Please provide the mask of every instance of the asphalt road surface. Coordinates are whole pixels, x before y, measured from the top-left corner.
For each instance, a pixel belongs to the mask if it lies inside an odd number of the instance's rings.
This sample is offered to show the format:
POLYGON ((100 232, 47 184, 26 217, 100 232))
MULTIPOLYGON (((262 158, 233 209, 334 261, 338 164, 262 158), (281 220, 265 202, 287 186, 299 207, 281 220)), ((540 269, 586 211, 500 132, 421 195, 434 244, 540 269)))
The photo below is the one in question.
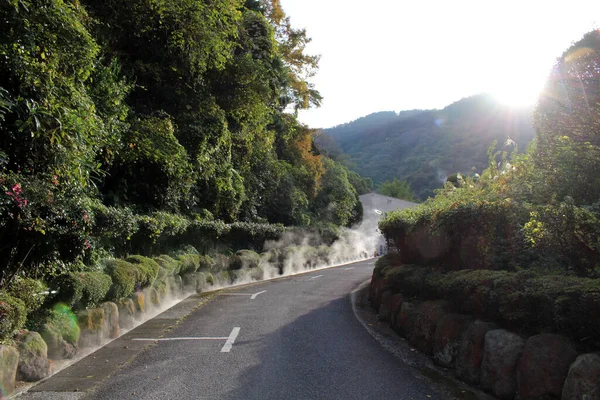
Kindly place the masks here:
POLYGON ((421 374, 384 349, 365 329, 355 317, 350 299, 351 292, 372 275, 373 259, 343 266, 252 285, 222 294, 193 313, 167 335, 110 378, 94 392, 83 398, 90 399, 296 399, 438 399, 442 397, 421 374))

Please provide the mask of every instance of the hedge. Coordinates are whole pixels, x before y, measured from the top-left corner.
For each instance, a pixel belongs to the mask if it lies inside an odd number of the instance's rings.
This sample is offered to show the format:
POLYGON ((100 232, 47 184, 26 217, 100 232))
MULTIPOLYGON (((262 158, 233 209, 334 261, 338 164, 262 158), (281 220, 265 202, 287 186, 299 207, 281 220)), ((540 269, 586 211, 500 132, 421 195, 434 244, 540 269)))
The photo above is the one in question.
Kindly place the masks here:
POLYGON ((509 329, 529 334, 536 334, 540 332, 554 332, 563 334, 591 349, 600 347, 600 279, 594 279, 560 275, 540 275, 530 271, 508 272, 509 271, 470 270, 443 272, 435 268, 407 265, 391 267, 380 262, 374 274, 375 278, 384 276, 393 291, 407 296, 430 300, 444 299, 450 302, 457 312, 473 315, 482 319, 489 319, 497 322, 509 329))
POLYGON ((154 258, 154 261, 158 263, 160 267, 166 270, 168 275, 175 275, 179 273, 181 266, 180 262, 167 255, 163 255, 154 258))
POLYGON ((112 280, 110 276, 100 272, 90 271, 74 272, 60 276, 55 282, 58 290, 57 300, 66 304, 70 307, 76 309, 84 309, 98 305, 103 301, 112 285, 112 280))
POLYGON ((5 292, 0 291, 0 343, 3 343, 11 339, 14 333, 20 329, 25 325, 27 313, 26 311, 26 307, 23 301, 12 296, 5 292))
POLYGON ((178 256, 178 260, 181 266, 180 271, 180 275, 184 275, 194 273, 199 269, 200 265, 200 256, 197 254, 185 254, 178 256))
POLYGON ((106 272, 111 276, 113 284, 108 294, 108 298, 115 301, 128 297, 133 293, 136 287, 137 277, 138 272, 136 267, 127 261, 119 259, 114 259, 106 261, 106 272))
POLYGON ((94 201, 92 207, 92 213, 94 221, 92 235, 99 247, 112 251, 115 256, 122 257, 128 254, 133 253, 148 255, 155 255, 168 252, 184 245, 191 245, 204 254, 218 247, 229 248, 235 250, 249 248, 260 251, 266 240, 278 240, 285 231, 284 225, 278 224, 237 222, 229 224, 219 220, 205 219, 192 220, 181 215, 164 212, 157 212, 145 215, 135 214, 130 208, 124 207, 118 208, 105 206, 98 201, 94 201))
POLYGON ((260 260, 260 255, 252 250, 239 250, 230 258, 229 263, 229 268, 233 270, 238 270, 244 268, 255 268, 259 266, 260 260))
POLYGON ((391 246, 397 248, 404 264, 430 264, 449 270, 473 269, 516 270, 520 268, 543 267, 573 272, 580 276, 600 277, 600 213, 591 209, 575 206, 571 200, 547 206, 537 206, 508 199, 494 200, 476 199, 460 200, 439 196, 417 207, 391 212, 379 223, 379 227, 391 246))
POLYGON ((133 255, 126 258, 125 261, 135 266, 136 268, 136 282, 142 287, 147 287, 152 286, 156 279, 158 275, 160 268, 159 264, 155 261, 150 258, 139 255, 133 255))

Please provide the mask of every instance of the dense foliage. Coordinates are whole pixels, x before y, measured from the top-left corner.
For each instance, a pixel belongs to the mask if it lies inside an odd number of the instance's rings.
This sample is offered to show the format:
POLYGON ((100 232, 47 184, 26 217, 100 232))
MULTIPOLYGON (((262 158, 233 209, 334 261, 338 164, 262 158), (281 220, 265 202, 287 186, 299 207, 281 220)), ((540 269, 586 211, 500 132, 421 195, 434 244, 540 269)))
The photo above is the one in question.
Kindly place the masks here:
POLYGON ((322 152, 346 164, 363 176, 371 178, 376 184, 396 179, 408 181, 419 199, 424 200, 433 195, 435 189, 442 187, 447 176, 456 172, 471 173, 473 167, 479 173, 487 167, 487 149, 493 140, 503 143, 510 137, 523 151, 534 136, 531 120, 532 108, 512 108, 501 104, 489 95, 478 95, 457 101, 441 110, 419 110, 375 113, 352 122, 324 130, 319 136, 316 143, 322 152))
POLYGON ((390 242, 400 250, 401 263, 428 264, 448 270, 487 269, 517 271, 523 269, 535 270, 542 274, 556 273, 599 279, 600 272, 600 32, 592 31, 572 46, 558 59, 535 111, 536 137, 527 154, 517 155, 511 142, 506 143, 499 151, 489 151, 490 166, 482 175, 464 176, 458 174, 433 198, 416 208, 390 213, 379 225, 390 242))
POLYGON ((394 180, 382 182, 378 187, 378 192, 384 195, 401 199, 409 201, 416 201, 416 196, 412 189, 410 184, 405 180, 400 181, 396 178, 392 179, 394 180))
MULTIPOLYGON (((207 0, 145 1, 6 0, 0 6, 3 33, 0 39, 0 266, 0 290, 9 289, 20 277, 47 280, 60 275, 72 293, 69 302, 94 304, 101 295, 86 290, 87 281, 98 280, 105 289, 109 277, 87 274, 85 265, 98 267, 98 261, 110 255, 125 256, 131 253, 155 255, 185 244, 203 250, 220 245, 233 251, 246 246, 260 251, 263 240, 276 238, 286 225, 326 227, 351 224, 361 216, 357 193, 368 190, 368 182, 318 153, 313 142, 314 131, 296 121, 295 111, 319 104, 322 98, 309 81, 318 66, 318 57, 304 53, 309 39, 304 30, 293 29, 278 1, 207 0)), ((128 292, 135 279, 118 264, 106 269, 118 291, 128 292)))

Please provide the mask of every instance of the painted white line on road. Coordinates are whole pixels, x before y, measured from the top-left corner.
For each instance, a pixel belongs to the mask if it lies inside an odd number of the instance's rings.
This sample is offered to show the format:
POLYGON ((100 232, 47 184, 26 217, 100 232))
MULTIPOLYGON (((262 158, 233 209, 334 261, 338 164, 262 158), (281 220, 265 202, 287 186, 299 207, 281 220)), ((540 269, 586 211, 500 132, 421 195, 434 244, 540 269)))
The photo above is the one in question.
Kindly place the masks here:
POLYGON ((345 270, 351 270, 355 268, 353 267, 348 267, 350 268, 345 268, 345 270))
POLYGON ((252 295, 250 299, 252 300, 257 299, 255 298, 259 295, 267 292, 265 289, 264 291, 258 292, 252 295))
POLYGON ((370 262, 367 264, 371 265, 375 264, 375 262, 370 262))
POLYGON ((222 293, 219 293, 219 295, 224 296, 250 296, 251 301, 252 300, 256 299, 257 296, 266 292, 268 292, 265 290, 260 292, 252 294, 248 293, 230 293, 226 292, 222 293))
POLYGON ((224 346, 222 347, 221 352, 230 352, 231 349, 241 329, 240 327, 234 327, 227 340, 224 346))
POLYGON ((219 293, 219 295, 226 296, 253 296, 253 294, 241 293, 219 293))
POLYGON ((230 338, 228 337, 178 337, 176 338, 135 338, 131 340, 136 341, 169 341, 190 340, 226 340, 230 338))
POLYGON ((324 276, 322 275, 316 275, 318 276, 314 276, 310 278, 310 280, 314 280, 315 279, 324 276))

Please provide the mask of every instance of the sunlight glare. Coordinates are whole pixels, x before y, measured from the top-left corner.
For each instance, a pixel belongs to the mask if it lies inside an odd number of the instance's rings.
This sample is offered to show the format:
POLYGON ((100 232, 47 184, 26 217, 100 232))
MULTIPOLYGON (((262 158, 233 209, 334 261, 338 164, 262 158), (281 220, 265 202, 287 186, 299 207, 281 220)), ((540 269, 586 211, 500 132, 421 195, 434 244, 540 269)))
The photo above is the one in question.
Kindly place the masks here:
POLYGON ((497 100, 507 105, 517 107, 526 106, 530 106, 535 104, 546 80, 534 75, 525 76, 522 74, 513 74, 511 75, 506 75, 497 80, 491 92, 497 100))

